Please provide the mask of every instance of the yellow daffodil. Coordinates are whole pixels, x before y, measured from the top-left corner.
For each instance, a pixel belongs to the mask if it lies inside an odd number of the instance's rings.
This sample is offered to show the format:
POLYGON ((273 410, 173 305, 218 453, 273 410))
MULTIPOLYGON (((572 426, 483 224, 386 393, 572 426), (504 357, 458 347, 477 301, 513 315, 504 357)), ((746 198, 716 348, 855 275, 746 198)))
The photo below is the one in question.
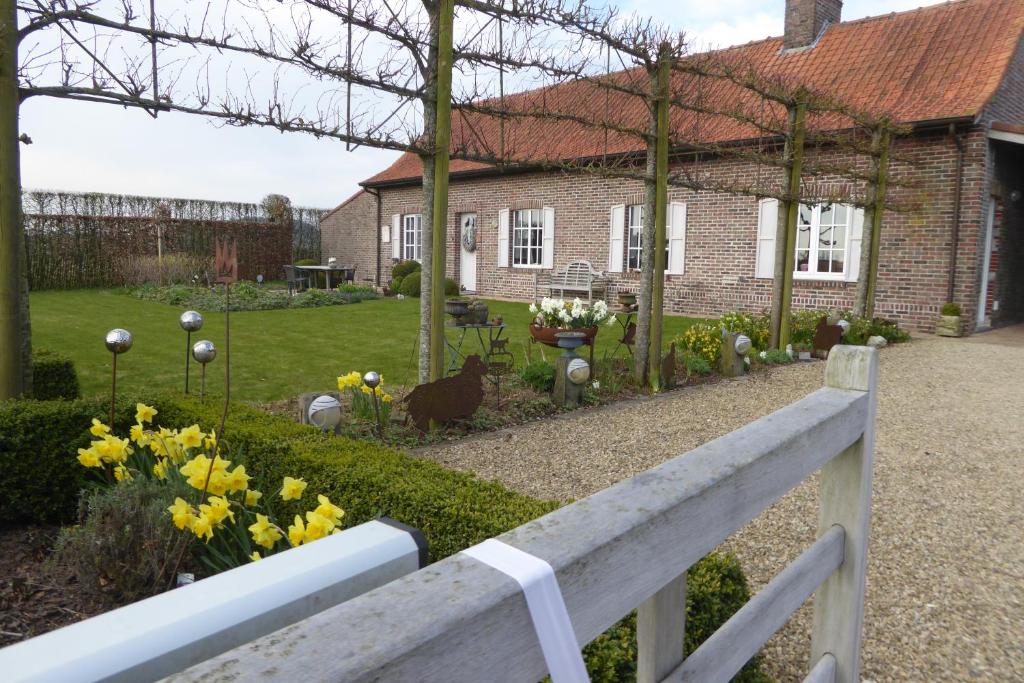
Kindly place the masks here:
POLYGON ((103 461, 109 463, 119 464, 124 462, 130 454, 134 452, 127 439, 121 439, 115 436, 106 434, 101 441, 93 441, 91 445, 103 461))
POLYGON ((297 500, 301 497, 307 485, 307 483, 301 479, 295 479, 286 475, 283 480, 283 484, 281 494, 282 499, 287 500, 297 500))
POLYGON ((92 435, 98 437, 102 437, 110 433, 110 428, 99 420, 93 417, 92 421, 92 425, 89 430, 92 435))
POLYGON ((236 492, 244 490, 248 488, 248 482, 250 478, 246 473, 244 465, 238 465, 228 476, 225 481, 229 491, 236 492))
POLYGON ((146 405, 142 403, 137 403, 136 421, 140 424, 147 423, 151 423, 153 418, 158 412, 155 408, 146 405))
POLYGON ((329 534, 336 526, 330 519, 313 511, 306 512, 307 523, 303 542, 309 543, 324 537, 329 534))
POLYGON ((254 551, 250 554, 249 558, 254 562, 259 560, 262 559, 258 552, 254 551))
POLYGON ((382 402, 386 403, 390 403, 393 401, 393 397, 390 394, 384 393, 381 397, 382 402))
POLYGON ((203 443, 204 435, 197 424, 196 423, 179 431, 177 437, 178 442, 183 448, 188 449, 199 447, 203 443))
POLYGON ((120 481, 131 480, 132 476, 129 470, 123 465, 119 465, 115 467, 114 472, 115 479, 120 482, 120 481))
POLYGON ((201 515, 209 519, 213 525, 219 525, 227 518, 234 522, 233 513, 230 508, 230 503, 226 498, 215 496, 210 496, 208 504, 200 505, 201 515))
POLYGON ((296 515, 294 519, 294 524, 290 525, 288 529, 288 538, 292 546, 297 547, 302 544, 305 536, 305 527, 302 519, 300 516, 296 515))
POLYGON ((130 429, 130 440, 143 447, 148 445, 150 439, 149 435, 141 424, 135 424, 130 429))
POLYGON ((245 505, 251 507, 256 505, 262 496, 262 492, 252 489, 246 490, 245 501, 245 505))
POLYGON ((208 450, 212 450, 217 443, 215 431, 211 431, 204 439, 204 447, 208 450))
POLYGON ((154 476, 161 480, 165 480, 167 477, 168 467, 166 458, 157 458, 157 460, 153 466, 153 472, 154 476))
POLYGON ((85 449, 79 448, 78 451, 78 460, 84 467, 101 467, 102 463, 99 455, 94 448, 85 449))
POLYGON ((269 519, 266 515, 258 514, 256 516, 257 521, 248 527, 254 542, 268 549, 272 548, 276 542, 283 538, 277 527, 270 523, 269 519))
POLYGON ((231 463, 219 457, 215 457, 212 472, 210 468, 210 460, 205 454, 199 454, 184 464, 179 470, 186 479, 189 485, 199 490, 205 489, 215 495, 223 495, 227 490, 227 477, 224 472, 231 463), (209 483, 207 486, 207 476, 209 476, 209 483))
POLYGON ((345 513, 341 508, 331 503, 329 499, 320 493, 317 497, 320 504, 314 512, 332 521, 333 524, 338 525, 345 513))
POLYGON ((173 522, 178 529, 183 529, 187 526, 191 526, 191 521, 194 516, 194 512, 190 505, 180 497, 177 497, 173 505, 167 509, 171 513, 173 522))
POLYGON ((192 517, 190 525, 190 530, 194 533, 196 537, 201 539, 205 537, 207 543, 213 536, 213 525, 210 519, 206 515, 201 515, 192 517))

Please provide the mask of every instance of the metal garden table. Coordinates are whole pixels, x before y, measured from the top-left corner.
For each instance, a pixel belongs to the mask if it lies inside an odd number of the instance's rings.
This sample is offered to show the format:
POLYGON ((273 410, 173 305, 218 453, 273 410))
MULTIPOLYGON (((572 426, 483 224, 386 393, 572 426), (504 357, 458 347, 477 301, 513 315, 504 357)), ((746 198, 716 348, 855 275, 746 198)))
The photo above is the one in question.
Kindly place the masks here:
POLYGON ((354 279, 354 274, 355 268, 349 267, 330 266, 324 265, 296 265, 292 266, 298 271, 313 272, 321 272, 325 273, 326 281, 326 289, 331 290, 331 279, 332 273, 340 273, 343 281, 354 279), (353 273, 351 278, 349 274, 350 270, 353 273))
POLYGON ((488 363, 494 343, 500 339, 505 328, 505 324, 484 323, 480 324, 459 324, 449 321, 445 327, 458 329, 459 333, 457 341, 453 343, 446 338, 446 345, 449 355, 449 362, 446 374, 456 374, 460 369, 460 358, 464 361, 467 357, 463 352, 466 337, 470 330, 475 330, 483 356, 482 359, 484 363, 488 363), (487 336, 487 340, 485 343, 484 336, 485 331, 487 336))

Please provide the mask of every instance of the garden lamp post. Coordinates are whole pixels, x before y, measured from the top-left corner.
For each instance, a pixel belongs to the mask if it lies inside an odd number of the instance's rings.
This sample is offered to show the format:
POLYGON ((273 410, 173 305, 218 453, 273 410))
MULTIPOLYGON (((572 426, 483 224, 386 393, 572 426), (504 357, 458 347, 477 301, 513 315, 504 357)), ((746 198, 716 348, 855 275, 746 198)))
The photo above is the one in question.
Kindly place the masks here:
POLYGON ((216 356, 216 349, 213 343, 207 340, 201 340, 192 347, 192 355, 195 360, 200 363, 202 368, 201 379, 201 391, 200 395, 201 401, 205 399, 205 383, 206 365, 214 360, 216 356))
POLYGON ((106 348, 112 353, 112 383, 109 426, 113 429, 116 394, 117 358, 119 354, 126 352, 132 347, 133 339, 131 333, 126 330, 119 328, 115 328, 107 333, 105 339, 106 348))
POLYGON ((179 323, 182 328, 187 334, 186 348, 185 381, 185 394, 189 395, 190 361, 192 349, 191 338, 191 333, 201 329, 203 324, 203 318, 198 312, 189 310, 182 313, 179 319, 179 323))
POLYGON ((368 371, 363 377, 364 384, 370 389, 371 398, 373 403, 377 427, 378 436, 382 440, 384 439, 383 426, 381 422, 376 390, 380 383, 380 374, 374 371, 368 371))

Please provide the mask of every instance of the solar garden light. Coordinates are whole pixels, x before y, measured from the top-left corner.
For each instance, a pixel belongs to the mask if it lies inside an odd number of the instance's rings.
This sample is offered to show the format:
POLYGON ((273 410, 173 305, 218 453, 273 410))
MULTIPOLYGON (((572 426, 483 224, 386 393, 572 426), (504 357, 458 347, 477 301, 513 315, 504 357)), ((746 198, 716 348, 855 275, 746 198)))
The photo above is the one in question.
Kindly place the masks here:
POLYGON ((186 331, 187 335, 186 347, 185 382, 185 394, 189 395, 190 362, 192 345, 191 342, 191 333, 200 330, 203 324, 203 318, 198 312, 189 310, 182 313, 179 319, 179 323, 182 329, 186 331))
POLYGON ((200 397, 202 401, 205 397, 205 385, 206 365, 214 360, 216 356, 216 349, 213 343, 207 340, 201 340, 192 347, 192 355, 195 360, 200 363, 202 368, 201 381, 201 390, 200 397))
POLYGON ((105 339, 106 348, 112 353, 113 360, 112 365, 112 382, 109 426, 113 429, 116 391, 117 358, 119 354, 126 352, 132 347, 133 339, 131 333, 126 330, 119 328, 115 328, 107 333, 105 339))
POLYGON ((379 374, 375 371, 369 371, 363 375, 363 382, 370 390, 371 398, 373 403, 377 426, 378 435, 381 440, 384 440, 383 425, 381 422, 376 390, 380 383, 381 379, 379 374))
POLYGON ((307 413, 309 423, 326 432, 334 432, 341 420, 341 404, 339 400, 333 396, 325 394, 317 397, 310 404, 307 413))

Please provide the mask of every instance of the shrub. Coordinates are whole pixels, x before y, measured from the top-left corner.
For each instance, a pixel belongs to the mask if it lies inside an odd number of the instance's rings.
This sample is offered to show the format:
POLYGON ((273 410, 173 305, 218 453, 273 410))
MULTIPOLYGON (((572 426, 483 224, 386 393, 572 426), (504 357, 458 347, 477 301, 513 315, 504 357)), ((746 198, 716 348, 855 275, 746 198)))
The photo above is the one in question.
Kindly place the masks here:
POLYGON ((762 353, 764 354, 760 359, 765 363, 771 365, 781 365, 793 363, 793 359, 784 351, 776 349, 770 349, 762 353))
POLYGON ((390 289, 392 293, 400 293, 400 289, 402 282, 404 278, 400 276, 399 277, 395 277, 391 279, 390 289))
POLYGON ((38 350, 33 353, 33 397, 39 400, 67 399, 72 400, 80 397, 80 389, 77 374, 71 359, 63 355, 44 350, 38 350))
POLYGON ((689 374, 704 375, 708 375, 712 373, 713 369, 711 365, 704 356, 689 352, 684 352, 682 359, 684 364, 689 374))
POLYGON ((530 388, 539 393, 546 393, 552 391, 555 381, 556 367, 550 363, 541 360, 532 362, 523 368, 520 372, 520 377, 530 388))
POLYGON ((421 294, 421 271, 417 270, 403 277, 399 291, 402 294, 408 297, 419 297, 421 294))
POLYGON ((692 325, 673 340, 680 349, 693 355, 702 357, 711 368, 717 365, 721 354, 721 331, 718 323, 706 322, 699 322, 692 325))
POLYGON ((445 296, 458 296, 461 292, 460 286, 457 282, 449 278, 445 278, 445 296))
POLYGON ((961 316, 961 308, 959 304, 951 302, 942 305, 940 311, 941 315, 946 316, 961 316))
POLYGON ((167 508, 183 491, 148 478, 139 477, 115 486, 94 489, 82 498, 79 525, 62 529, 55 546, 53 561, 71 570, 78 580, 78 589, 95 598, 99 597, 117 604, 125 604, 156 594, 173 587, 178 567, 178 558, 185 560, 184 568, 191 568, 192 558, 186 555, 190 539, 170 523, 167 508))
POLYGON ((767 313, 758 315, 740 312, 731 312, 722 316, 719 323, 730 331, 740 333, 750 337, 754 349, 764 349, 768 347, 770 317, 767 313))
POLYGON ((826 317, 828 313, 824 311, 811 309, 813 310, 794 311, 791 316, 791 341, 794 345, 811 345, 819 323, 822 317, 826 317))
POLYGON ((420 262, 413 260, 408 260, 404 261, 401 261, 393 266, 391 274, 393 279, 399 278, 403 278, 412 273, 421 270, 421 266, 420 262))

